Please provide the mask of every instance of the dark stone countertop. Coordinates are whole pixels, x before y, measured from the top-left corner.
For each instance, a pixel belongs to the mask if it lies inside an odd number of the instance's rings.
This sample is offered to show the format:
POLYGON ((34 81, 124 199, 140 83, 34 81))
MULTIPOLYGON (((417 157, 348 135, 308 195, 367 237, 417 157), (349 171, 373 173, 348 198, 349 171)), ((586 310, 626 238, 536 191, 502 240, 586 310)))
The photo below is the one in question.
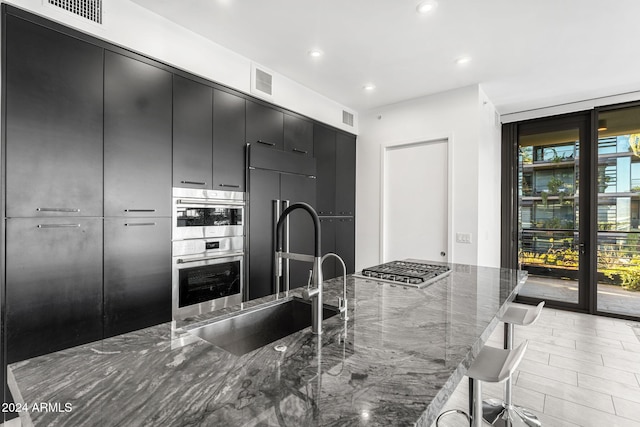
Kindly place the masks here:
MULTIPOLYGON (((18 401, 26 403, 29 410, 20 414, 24 425, 47 426, 332 426, 430 426, 495 327, 497 319, 527 277, 522 272, 453 264, 451 274, 421 290, 352 277, 348 279, 348 322, 336 316, 323 321, 323 333, 319 339, 307 328, 242 356, 236 356, 195 337, 183 330, 216 317, 228 316, 259 303, 270 303, 275 297, 268 297, 231 309, 177 324, 172 322, 27 360, 10 365, 9 381, 18 401), (49 403, 50 411, 33 411, 33 404, 49 403), (285 353, 273 350, 276 344, 287 345, 285 353)), ((325 282, 324 304, 337 305, 337 297, 343 291, 341 278, 325 282)))

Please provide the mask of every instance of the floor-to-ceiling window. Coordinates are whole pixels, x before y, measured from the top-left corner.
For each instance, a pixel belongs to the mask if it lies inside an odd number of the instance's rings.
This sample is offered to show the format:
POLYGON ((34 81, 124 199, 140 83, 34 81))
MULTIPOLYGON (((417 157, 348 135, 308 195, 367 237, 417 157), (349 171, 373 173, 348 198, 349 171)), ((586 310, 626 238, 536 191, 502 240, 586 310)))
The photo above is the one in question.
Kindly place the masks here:
POLYGON ((597 311, 634 316, 640 316, 640 106, 598 112, 597 196, 597 311))
POLYGON ((513 208, 509 214, 514 217, 505 233, 517 236, 509 247, 503 238, 503 250, 512 251, 515 265, 529 272, 529 280, 520 295, 521 300, 546 300, 550 305, 589 312, 636 318, 640 316, 640 104, 598 109, 564 116, 533 120, 509 125, 507 143, 513 146, 509 159, 513 176, 502 177, 511 181, 513 208))

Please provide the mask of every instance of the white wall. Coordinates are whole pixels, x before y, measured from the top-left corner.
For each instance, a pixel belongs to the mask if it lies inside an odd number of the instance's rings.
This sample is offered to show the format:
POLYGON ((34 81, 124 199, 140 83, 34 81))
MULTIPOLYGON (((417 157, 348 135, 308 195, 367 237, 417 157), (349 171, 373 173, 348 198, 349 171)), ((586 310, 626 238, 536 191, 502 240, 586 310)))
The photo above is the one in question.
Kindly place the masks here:
POLYGON ((480 87, 479 94, 479 112, 478 169, 478 234, 476 239, 478 244, 478 256, 477 265, 499 267, 500 263, 501 208, 501 125, 494 106, 480 87))
POLYGON ((448 138, 452 148, 452 204, 451 208, 452 234, 459 232, 472 234, 472 244, 455 243, 455 238, 450 249, 450 262, 499 266, 500 188, 500 148, 499 128, 495 130, 493 107, 479 87, 475 85, 370 110, 360 114, 360 134, 358 139, 357 188, 356 270, 380 262, 379 243, 380 217, 380 191, 381 181, 380 160, 381 146, 393 143, 413 142, 448 138), (486 118, 490 115, 492 119, 490 125, 486 118), (484 197, 489 197, 490 201, 486 204, 484 197))
MULTIPOLYGON (((127 0, 107 0, 103 2, 104 12, 104 25, 98 25, 54 7, 43 4, 43 0, 3 0, 2 3, 8 3, 110 42, 205 78, 249 94, 250 92, 251 60, 217 44, 127 0)), ((354 133, 358 133, 358 118, 355 112, 315 92, 284 76, 275 73, 273 79, 274 95, 270 102, 338 128, 354 133), (354 127, 342 124, 342 109, 354 113, 354 127)))

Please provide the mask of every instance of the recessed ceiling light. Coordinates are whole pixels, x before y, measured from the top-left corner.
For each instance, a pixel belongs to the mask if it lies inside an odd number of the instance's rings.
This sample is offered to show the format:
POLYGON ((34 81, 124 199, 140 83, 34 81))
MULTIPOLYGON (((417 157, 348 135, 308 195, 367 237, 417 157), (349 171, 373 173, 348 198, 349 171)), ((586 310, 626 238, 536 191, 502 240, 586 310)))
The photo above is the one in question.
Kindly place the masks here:
POLYGON ((321 50, 317 49, 313 49, 308 52, 308 55, 314 58, 317 58, 323 55, 323 53, 321 50))
POLYGON ((422 14, 426 14, 432 12, 437 8, 438 4, 435 0, 424 0, 426 1, 421 1, 416 7, 416 12, 422 14))
POLYGON ((363 89, 366 91, 372 91, 377 87, 374 84, 370 83, 363 85, 363 89))
POLYGON ((472 59, 468 56, 464 56, 457 58, 455 61, 455 63, 459 65, 463 65, 468 64, 471 60, 472 59))

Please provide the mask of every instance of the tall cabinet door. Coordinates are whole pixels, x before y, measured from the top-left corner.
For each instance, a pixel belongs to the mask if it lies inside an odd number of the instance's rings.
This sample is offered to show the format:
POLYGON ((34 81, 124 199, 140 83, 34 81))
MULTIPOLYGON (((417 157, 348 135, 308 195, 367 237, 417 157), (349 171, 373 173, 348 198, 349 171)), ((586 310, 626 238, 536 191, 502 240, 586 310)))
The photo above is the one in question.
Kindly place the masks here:
POLYGON ((171 321, 171 218, 106 218, 104 224, 104 335, 108 337, 166 322, 171 321))
POLYGON ((335 195, 336 205, 336 214, 342 216, 351 216, 355 215, 355 198, 356 176, 356 144, 354 136, 337 133, 336 138, 335 150, 336 161, 336 191, 335 195))
POLYGON ((8 363, 102 339, 102 218, 11 218, 6 221, 6 322, 8 363))
MULTIPOLYGON (((315 238, 313 221, 311 217, 306 211, 300 209, 292 212, 289 216, 289 251, 296 253, 307 254, 313 256, 315 238)), ((280 174, 280 181, 281 189, 280 193, 281 199, 288 201, 292 204, 299 202, 303 202, 315 207, 316 201, 316 180, 302 175, 284 174, 280 174)), ((309 271, 312 267, 311 263, 290 260, 290 288, 296 288, 307 284, 309 275, 309 271)))
POLYGON ((102 216, 102 161, 103 103, 102 92, 103 70, 103 52, 100 48, 7 14, 6 19, 6 162, 6 216, 11 217, 26 217, 59 215, 102 216))
POLYGON ((170 73, 143 62, 106 50, 105 57, 104 168, 104 178, 105 216, 171 216, 171 205, 172 99, 172 77, 170 73))
POLYGON ((173 187, 179 187, 212 189, 212 145, 213 135, 212 98, 213 88, 174 74, 173 82, 173 187))
POLYGON ((314 125, 314 153, 317 163, 317 210, 319 215, 336 215, 335 211, 336 189, 336 132, 321 125, 314 125))
POLYGON ((214 90, 213 125, 213 189, 236 191, 245 191, 245 100, 235 95, 218 90, 214 90))
POLYGON ((247 299, 254 299, 266 296, 274 293, 273 284, 273 262, 275 250, 274 233, 274 223, 276 219, 274 212, 274 201, 280 199, 280 174, 276 172, 260 170, 250 170, 249 195, 249 234, 250 238, 249 251, 249 282, 247 299))

